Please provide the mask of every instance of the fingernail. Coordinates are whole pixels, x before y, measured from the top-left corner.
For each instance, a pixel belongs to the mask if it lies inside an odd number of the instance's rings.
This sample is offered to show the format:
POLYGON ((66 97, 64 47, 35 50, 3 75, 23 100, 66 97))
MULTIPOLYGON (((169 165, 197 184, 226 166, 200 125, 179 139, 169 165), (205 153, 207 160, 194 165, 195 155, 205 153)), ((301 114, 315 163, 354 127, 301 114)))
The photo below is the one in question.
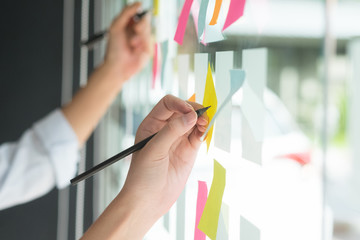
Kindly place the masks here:
POLYGON ((199 124, 204 125, 205 125, 209 122, 208 121, 204 116, 201 116, 198 121, 199 121, 199 124))
POLYGON ((193 112, 190 112, 182 116, 185 125, 190 125, 194 124, 196 119, 193 112))
POLYGON ((188 104, 190 103, 185 102, 188 108, 193 110, 193 109, 192 105, 188 104))

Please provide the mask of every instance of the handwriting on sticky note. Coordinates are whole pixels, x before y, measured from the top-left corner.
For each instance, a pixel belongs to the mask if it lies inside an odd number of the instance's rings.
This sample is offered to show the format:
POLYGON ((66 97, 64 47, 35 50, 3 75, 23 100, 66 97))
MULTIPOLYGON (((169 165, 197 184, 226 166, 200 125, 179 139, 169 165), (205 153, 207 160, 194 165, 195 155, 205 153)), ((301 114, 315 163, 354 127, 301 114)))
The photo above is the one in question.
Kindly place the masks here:
POLYGON ((245 78, 245 73, 243 70, 237 69, 231 69, 230 72, 231 80, 230 91, 229 93, 221 105, 218 110, 215 114, 210 121, 210 116, 209 118, 210 122, 202 138, 206 136, 206 135, 213 127, 214 122, 218 115, 219 115, 226 105, 231 99, 234 94, 240 89, 244 82, 245 78))
POLYGON ((220 211, 222 203, 222 199, 225 187, 226 181, 226 171, 214 158, 214 172, 213 179, 208 198, 205 205, 198 227, 201 231, 205 233, 210 239, 214 240, 216 239, 219 217, 220 211))
POLYGON ((183 39, 187 23, 190 12, 191 6, 193 2, 193 0, 185 0, 185 2, 184 4, 181 12, 180 15, 177 28, 175 34, 174 40, 179 44, 182 45, 183 41, 183 39))
POLYGON ((206 235, 197 227, 200 221, 204 208, 206 203, 207 197, 208 192, 206 182, 200 181, 198 181, 198 193, 197 197, 196 214, 196 219, 195 228, 194 239, 197 240, 204 240, 206 239, 206 235))
MULTIPOLYGON (((211 70, 210 64, 208 64, 208 70, 206 78, 205 89, 203 101, 203 106, 211 106, 207 111, 207 116, 208 114, 209 121, 211 121, 216 112, 217 108, 217 100, 214 83, 211 70)), ((207 150, 209 150, 209 147, 211 142, 213 130, 213 126, 211 126, 207 132, 207 136, 206 140, 207 146, 207 150)))
POLYGON ((227 15, 222 31, 223 31, 227 28, 237 20, 241 17, 243 16, 245 4, 246 0, 231 0, 229 8, 227 15))
POLYGON ((222 2, 222 0, 216 0, 215 6, 212 18, 209 24, 210 25, 215 25, 217 22, 220 11, 221 6, 222 2))

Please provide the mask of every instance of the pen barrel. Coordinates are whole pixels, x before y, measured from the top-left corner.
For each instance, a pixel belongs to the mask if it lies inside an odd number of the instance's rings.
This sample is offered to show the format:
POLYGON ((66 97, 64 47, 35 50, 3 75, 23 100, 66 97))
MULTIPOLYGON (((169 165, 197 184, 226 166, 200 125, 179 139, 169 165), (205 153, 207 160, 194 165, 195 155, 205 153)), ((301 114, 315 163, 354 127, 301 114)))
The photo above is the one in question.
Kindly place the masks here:
POLYGON ((156 133, 141 141, 129 148, 117 154, 105 161, 97 165, 74 178, 70 181, 72 186, 73 185, 74 185, 81 181, 86 179, 93 175, 99 171, 116 162, 143 148, 146 144, 148 142, 156 135, 156 133))
MULTIPOLYGON (((139 142, 131 147, 119 153, 99 164, 70 180, 72 186, 73 185, 74 185, 81 181, 86 179, 90 177, 101 170, 114 163, 141 149, 158 133, 156 133, 152 135, 139 142)), ((197 117, 199 117, 211 106, 208 106, 208 107, 196 110, 197 117)))

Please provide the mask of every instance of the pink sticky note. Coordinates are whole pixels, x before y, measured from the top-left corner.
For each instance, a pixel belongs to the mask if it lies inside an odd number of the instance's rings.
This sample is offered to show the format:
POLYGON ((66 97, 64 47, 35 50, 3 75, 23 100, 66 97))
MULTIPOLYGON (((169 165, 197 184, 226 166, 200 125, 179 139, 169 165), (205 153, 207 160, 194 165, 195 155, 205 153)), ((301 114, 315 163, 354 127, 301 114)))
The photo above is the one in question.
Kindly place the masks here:
POLYGON ((190 12, 191 6, 193 2, 193 0, 185 0, 179 19, 178 24, 174 38, 174 39, 178 44, 182 45, 184 35, 188 19, 190 12))
POLYGON ((206 182, 202 181, 198 181, 198 194, 197 198, 196 217, 196 222, 195 227, 194 240, 204 240, 206 239, 206 235, 197 227, 201 218, 207 199, 207 191, 208 193, 206 182))
POLYGON ((156 81, 159 76, 160 68, 159 70, 160 65, 159 60, 160 62, 159 55, 159 49, 160 51, 159 43, 155 43, 154 50, 153 62, 152 71, 152 88, 154 89, 156 85, 156 81))
POLYGON ((229 8, 227 15, 222 31, 223 31, 227 28, 242 16, 243 16, 245 4, 246 0, 231 0, 229 8))

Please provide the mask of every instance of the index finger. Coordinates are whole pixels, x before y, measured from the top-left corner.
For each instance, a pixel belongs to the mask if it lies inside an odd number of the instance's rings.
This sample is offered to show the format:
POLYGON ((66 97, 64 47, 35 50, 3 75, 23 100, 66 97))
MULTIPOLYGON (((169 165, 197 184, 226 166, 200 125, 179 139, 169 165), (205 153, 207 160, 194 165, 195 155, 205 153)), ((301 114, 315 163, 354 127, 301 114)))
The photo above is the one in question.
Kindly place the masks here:
POLYGON ((138 11, 141 6, 141 4, 140 2, 136 2, 131 5, 126 6, 122 11, 114 20, 110 29, 111 32, 112 30, 116 32, 120 30, 125 28, 129 22, 138 11))
POLYGON ((166 96, 162 98, 149 114, 148 117, 154 118, 161 121, 165 121, 169 119, 174 113, 181 113, 185 114, 191 111, 194 111, 194 109, 190 104, 183 100, 172 95, 166 95, 166 96))

